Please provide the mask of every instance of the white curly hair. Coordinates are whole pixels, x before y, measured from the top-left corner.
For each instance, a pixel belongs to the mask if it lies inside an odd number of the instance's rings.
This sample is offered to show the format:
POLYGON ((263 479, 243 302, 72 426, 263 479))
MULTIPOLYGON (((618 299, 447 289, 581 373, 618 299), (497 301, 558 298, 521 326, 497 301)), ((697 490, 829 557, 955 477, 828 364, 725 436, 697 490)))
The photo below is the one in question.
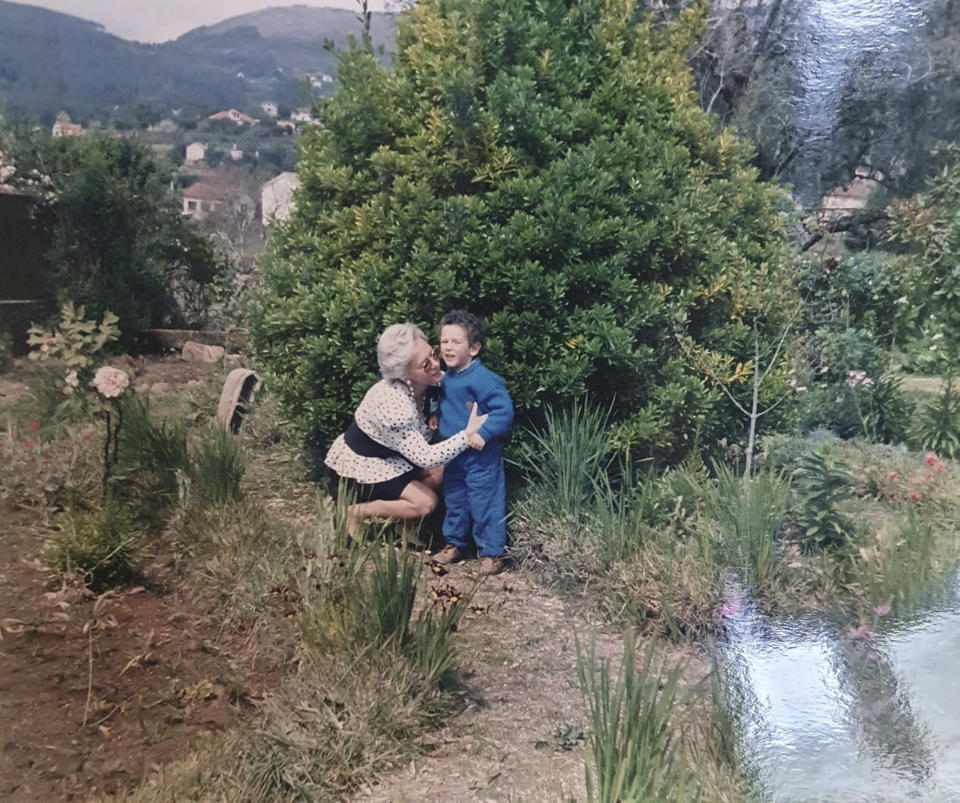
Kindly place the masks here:
POLYGON ((417 338, 427 340, 426 336, 416 325, 409 323, 402 323, 389 326, 380 336, 377 347, 377 354, 380 371, 383 378, 389 380, 396 379, 405 380, 417 338))

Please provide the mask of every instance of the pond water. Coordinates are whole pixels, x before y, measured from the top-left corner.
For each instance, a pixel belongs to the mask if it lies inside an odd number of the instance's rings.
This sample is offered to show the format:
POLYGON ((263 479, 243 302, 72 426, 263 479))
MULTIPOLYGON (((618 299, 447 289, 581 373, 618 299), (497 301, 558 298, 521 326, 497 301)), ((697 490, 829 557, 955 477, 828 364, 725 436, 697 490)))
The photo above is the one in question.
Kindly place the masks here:
POLYGON ((880 617, 868 623, 871 633, 852 631, 859 625, 828 614, 772 619, 756 611, 746 594, 740 594, 717 653, 733 706, 741 718, 745 755, 755 774, 759 797, 779 801, 851 801, 960 800, 960 581, 948 582, 937 603, 899 619, 880 617))

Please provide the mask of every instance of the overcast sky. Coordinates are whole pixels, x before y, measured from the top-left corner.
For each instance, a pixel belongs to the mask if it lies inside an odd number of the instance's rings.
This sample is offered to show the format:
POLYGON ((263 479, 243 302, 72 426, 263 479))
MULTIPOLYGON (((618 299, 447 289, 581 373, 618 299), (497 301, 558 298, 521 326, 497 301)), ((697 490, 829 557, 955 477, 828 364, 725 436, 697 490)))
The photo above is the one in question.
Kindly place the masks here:
MULTIPOLYGON (((356 0, 33 0, 24 4, 44 7, 103 24, 108 32, 127 39, 148 42, 167 41, 201 25, 209 25, 234 16, 272 6, 306 5, 310 6, 343 8, 357 10, 359 6, 356 0)), ((374 11, 383 11, 386 0, 369 0, 368 7, 374 11)))

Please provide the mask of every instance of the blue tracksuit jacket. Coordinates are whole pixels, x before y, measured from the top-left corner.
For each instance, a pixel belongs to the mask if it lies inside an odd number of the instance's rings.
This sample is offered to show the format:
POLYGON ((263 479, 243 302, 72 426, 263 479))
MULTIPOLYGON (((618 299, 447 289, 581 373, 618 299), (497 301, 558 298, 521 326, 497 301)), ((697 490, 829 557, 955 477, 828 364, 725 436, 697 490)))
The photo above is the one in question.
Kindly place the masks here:
POLYGON ((472 402, 477 402, 479 414, 490 414, 478 433, 487 443, 482 451, 468 449, 445 465, 443 478, 444 499, 446 512, 442 531, 446 542, 462 550, 467 547, 471 532, 480 557, 503 555, 506 546, 505 511, 505 483, 500 439, 508 430, 513 420, 513 405, 502 379, 484 366, 476 358, 459 373, 446 372, 442 380, 439 401, 439 436, 444 439, 466 427, 472 402))

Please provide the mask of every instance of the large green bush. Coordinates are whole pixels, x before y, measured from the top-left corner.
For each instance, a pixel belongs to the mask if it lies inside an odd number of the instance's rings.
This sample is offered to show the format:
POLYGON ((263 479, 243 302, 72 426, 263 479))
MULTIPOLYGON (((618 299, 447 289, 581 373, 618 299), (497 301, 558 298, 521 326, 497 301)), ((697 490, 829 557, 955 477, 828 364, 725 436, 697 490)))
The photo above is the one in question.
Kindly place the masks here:
MULTIPOLYGON (((745 146, 698 108, 685 56, 700 17, 689 13, 665 30, 634 21, 628 0, 438 0, 420 3, 398 23, 395 66, 388 70, 360 47, 342 53, 337 94, 320 107, 321 126, 303 136, 296 212, 274 236, 262 265, 264 291, 252 319, 253 344, 277 392, 305 433, 322 446, 340 431, 375 375, 375 341, 386 324, 407 320, 431 327, 448 308, 468 307, 490 323, 482 358, 506 380, 521 418, 588 392, 610 412, 621 442, 664 456, 687 449, 695 437, 743 426, 723 418, 723 397, 682 357, 678 329, 721 356, 746 361, 753 352, 750 335, 754 314, 783 276, 778 191, 757 181, 745 146)), ((770 314, 762 311, 761 329, 776 330, 770 314)), ((745 381, 733 388, 747 396, 745 381)))

